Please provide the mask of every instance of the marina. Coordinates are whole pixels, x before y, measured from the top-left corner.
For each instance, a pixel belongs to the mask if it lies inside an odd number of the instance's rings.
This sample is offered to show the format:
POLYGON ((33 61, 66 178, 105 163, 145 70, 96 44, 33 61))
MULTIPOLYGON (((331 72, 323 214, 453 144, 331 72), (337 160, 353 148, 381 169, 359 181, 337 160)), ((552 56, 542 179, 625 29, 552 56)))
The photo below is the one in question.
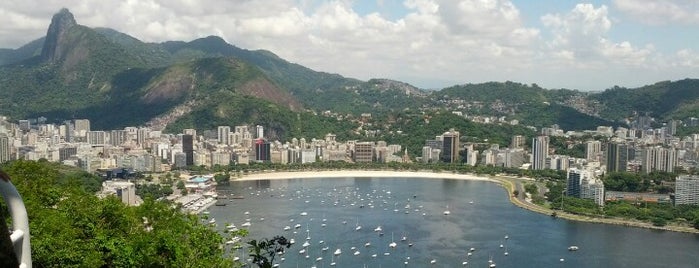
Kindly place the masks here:
MULTIPOLYGON (((240 225, 250 218, 249 235, 241 240, 256 239, 278 235, 301 242, 294 245, 279 263, 278 267, 329 267, 332 262, 334 267, 464 267, 538 267, 605 267, 659 267, 661 260, 637 253, 646 250, 660 251, 678 267, 692 267, 694 257, 688 253, 699 249, 696 235, 665 232, 661 233, 643 229, 565 221, 520 209, 509 203, 505 190, 497 184, 481 181, 402 178, 334 178, 330 179, 300 179, 233 182, 228 190, 247 199, 231 201, 227 206, 210 208, 210 216, 221 222, 232 222, 240 225), (608 251, 610 247, 621 247, 621 252, 608 251), (668 245, 661 249, 651 246, 655 244, 668 245), (575 245, 580 250, 569 250, 570 245, 575 245), (450 212, 445 216, 445 207, 450 212), (300 228, 291 228, 295 223, 300 228), (265 217, 265 221, 256 220, 265 217)), ((230 248, 230 253, 245 261, 246 256, 236 255, 239 251, 230 248)))

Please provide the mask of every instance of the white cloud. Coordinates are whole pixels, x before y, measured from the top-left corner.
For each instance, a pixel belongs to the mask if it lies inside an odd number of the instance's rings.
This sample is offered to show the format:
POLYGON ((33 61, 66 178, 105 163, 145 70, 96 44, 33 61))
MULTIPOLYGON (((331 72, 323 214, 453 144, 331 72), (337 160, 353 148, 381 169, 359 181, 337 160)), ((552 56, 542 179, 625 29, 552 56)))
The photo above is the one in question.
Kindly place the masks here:
POLYGON ((629 66, 639 66, 647 64, 648 56, 654 51, 653 46, 649 45, 643 48, 636 47, 627 41, 622 41, 617 43, 609 38, 608 34, 613 24, 608 16, 608 8, 603 5, 597 8, 590 4, 577 4, 574 9, 565 14, 548 14, 541 17, 542 23, 549 28, 553 35, 553 39, 546 43, 556 58, 565 60, 565 62, 579 68, 589 68, 598 69, 614 64, 629 66))
MULTIPOLYGON (((390 19, 379 12, 358 14, 355 10, 361 2, 356 0, 244 0, 229 1, 209 0, 66 0, 62 1, 0 0, 0 47, 15 47, 45 35, 51 16, 63 6, 73 11, 78 23, 93 27, 109 27, 148 42, 175 40, 187 41, 210 35, 221 36, 230 43, 243 48, 269 50, 283 58, 320 71, 333 72, 362 79, 383 77, 401 80, 425 87, 439 87, 457 83, 512 80, 552 87, 598 89, 625 81, 636 81, 643 71, 659 74, 658 68, 667 67, 683 74, 697 73, 697 53, 689 47, 672 55, 662 56, 653 44, 636 44, 610 36, 615 23, 610 18, 610 9, 603 5, 580 4, 554 14, 547 14, 541 17, 543 28, 539 29, 525 24, 521 10, 508 0, 404 0, 405 16, 390 19)), ((614 2, 617 7, 631 0, 614 2)))
POLYGON ((619 10, 632 16, 638 21, 642 23, 655 25, 660 24, 678 23, 699 25, 699 4, 694 0, 614 0, 614 4, 619 10))

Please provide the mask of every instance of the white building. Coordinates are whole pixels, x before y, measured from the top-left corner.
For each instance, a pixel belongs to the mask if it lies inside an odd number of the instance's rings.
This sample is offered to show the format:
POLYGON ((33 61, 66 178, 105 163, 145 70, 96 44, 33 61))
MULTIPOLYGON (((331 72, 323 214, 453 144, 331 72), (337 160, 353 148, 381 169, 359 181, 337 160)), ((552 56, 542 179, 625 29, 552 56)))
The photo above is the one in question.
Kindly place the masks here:
POLYGON ((686 204, 691 204, 695 205, 699 204, 699 176, 682 175, 676 179, 675 192, 675 205, 686 204))
POLYGON ((120 198, 123 203, 130 205, 137 205, 141 203, 141 199, 135 194, 135 184, 127 181, 122 181, 113 180, 109 181, 102 182, 102 195, 108 195, 110 194, 115 195, 120 198))

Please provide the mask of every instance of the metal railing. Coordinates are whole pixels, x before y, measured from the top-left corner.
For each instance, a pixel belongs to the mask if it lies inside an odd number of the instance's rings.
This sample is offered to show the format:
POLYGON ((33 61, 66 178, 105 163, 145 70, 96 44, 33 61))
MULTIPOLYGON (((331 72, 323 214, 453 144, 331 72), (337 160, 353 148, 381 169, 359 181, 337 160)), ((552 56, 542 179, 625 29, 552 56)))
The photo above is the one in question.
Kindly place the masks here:
POLYGON ((12 221, 12 225, 10 229, 11 234, 10 237, 13 243, 15 253, 20 263, 21 268, 32 268, 29 228, 28 218, 26 208, 20 195, 12 183, 0 180, 0 193, 4 199, 8 207, 12 221))

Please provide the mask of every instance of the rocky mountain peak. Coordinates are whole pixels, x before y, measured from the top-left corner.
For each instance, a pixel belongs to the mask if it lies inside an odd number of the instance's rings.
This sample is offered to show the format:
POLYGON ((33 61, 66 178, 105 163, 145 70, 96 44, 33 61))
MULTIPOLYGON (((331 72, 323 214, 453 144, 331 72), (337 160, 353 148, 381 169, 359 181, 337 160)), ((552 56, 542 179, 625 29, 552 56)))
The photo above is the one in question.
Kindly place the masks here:
POLYGON ((69 29, 77 24, 73 15, 68 9, 63 8, 51 18, 52 20, 47 32, 46 38, 42 50, 42 60, 54 62, 62 58, 62 42, 66 33, 69 29))

